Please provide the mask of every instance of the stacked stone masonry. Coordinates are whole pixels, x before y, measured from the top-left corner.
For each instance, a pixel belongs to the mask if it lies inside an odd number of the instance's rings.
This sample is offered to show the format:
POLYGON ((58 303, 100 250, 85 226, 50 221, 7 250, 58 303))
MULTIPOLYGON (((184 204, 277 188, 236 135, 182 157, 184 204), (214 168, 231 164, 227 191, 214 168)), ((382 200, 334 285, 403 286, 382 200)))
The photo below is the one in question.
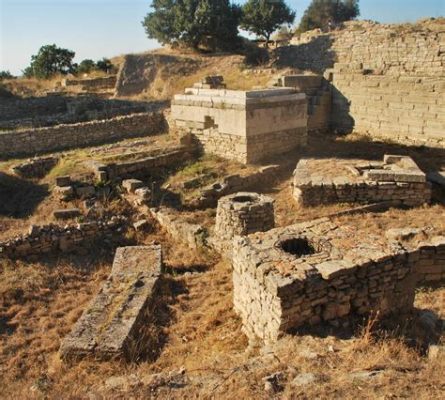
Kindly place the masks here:
POLYGON ((124 228, 126 221, 125 217, 115 216, 108 220, 99 220, 91 222, 86 222, 73 225, 61 226, 53 224, 42 226, 31 226, 28 233, 0 243, 0 258, 3 257, 14 259, 23 258, 30 256, 37 256, 57 251, 64 252, 70 251, 91 242, 91 241, 102 237, 108 237, 112 238, 114 234, 121 234, 124 228))
POLYGON ((128 138, 159 134, 165 131, 165 120, 163 115, 159 113, 141 113, 105 120, 101 120, 82 123, 18 131, 0 132, 0 157, 35 154, 99 144, 107 143, 128 138))
POLYGON ((250 192, 240 192, 228 196, 222 197, 218 202, 215 227, 215 232, 216 237, 215 244, 222 250, 230 250, 233 239, 236 235, 242 236, 257 232, 262 232, 270 230, 275 227, 274 212, 274 200, 270 197, 250 192))
POLYGON ((55 167, 59 160, 58 157, 50 156, 46 157, 34 158, 16 165, 12 168, 13 172, 19 176, 25 178, 41 178, 45 176, 51 169, 55 167))
POLYGON ((350 319, 376 312, 383 316, 393 312, 399 313, 408 312, 413 306, 416 285, 427 279, 441 281, 445 278, 445 236, 433 237, 427 242, 405 241, 370 233, 363 234, 352 224, 337 226, 326 218, 315 221, 271 230, 265 233, 258 233, 245 237, 236 237, 233 246, 234 307, 242 319, 244 332, 252 339, 259 338, 267 342, 276 340, 284 334, 300 327, 326 323, 338 326, 350 319))
POLYGON ((307 142, 307 114, 306 97, 304 93, 298 93, 294 90, 289 88, 280 88, 264 90, 239 91, 220 89, 205 89, 192 88, 186 89, 184 95, 176 95, 172 103, 172 117, 175 121, 177 127, 195 135, 206 152, 245 163, 253 163, 275 155, 284 153, 300 146, 305 146, 307 142))
POLYGON ((402 205, 411 206, 418 206, 429 202, 431 198, 431 184, 426 181, 426 176, 409 156, 385 155, 383 162, 360 160, 319 159, 303 159, 298 162, 293 178, 293 196, 301 206, 314 206, 322 204, 339 203, 370 203, 396 201, 402 205))
POLYGON ((352 21, 345 24, 345 28, 325 34, 313 31, 294 38, 291 48, 278 49, 283 60, 290 58, 293 67, 310 70, 320 73, 327 72, 326 77, 333 83, 332 128, 346 132, 353 130, 381 139, 397 141, 404 144, 423 145, 445 148, 445 95, 445 32, 440 22, 430 21, 423 21, 412 27, 400 25, 385 25, 361 21, 352 21), (332 71, 327 70, 334 67, 332 71))
POLYGON ((116 358, 131 359, 137 356, 138 343, 144 342, 145 346, 152 339, 144 334, 158 294, 162 269, 161 247, 157 245, 147 246, 123 247, 117 249, 111 273, 92 302, 79 319, 70 334, 63 340, 60 350, 62 358, 66 360, 76 360, 88 356, 100 359, 112 359, 116 358))

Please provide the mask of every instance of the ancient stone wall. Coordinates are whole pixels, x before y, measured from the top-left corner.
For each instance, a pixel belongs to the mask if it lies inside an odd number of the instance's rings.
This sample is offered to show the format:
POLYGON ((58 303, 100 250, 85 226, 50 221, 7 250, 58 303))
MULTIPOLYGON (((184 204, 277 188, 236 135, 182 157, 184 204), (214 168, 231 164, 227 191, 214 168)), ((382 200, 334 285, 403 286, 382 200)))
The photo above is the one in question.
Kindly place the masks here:
POLYGON ((114 89, 117 79, 116 75, 112 75, 110 76, 93 78, 85 79, 64 79, 61 83, 62 87, 73 86, 81 86, 82 90, 89 91, 100 89, 114 89))
POLYGON ((18 131, 0 132, 0 153, 1 157, 8 157, 12 156, 42 153, 65 149, 83 147, 90 145, 106 143, 127 138, 152 135, 164 132, 166 128, 164 116, 159 113, 142 113, 132 115, 103 120, 67 125, 60 125, 51 127, 18 131))
POLYGON ((195 148, 190 146, 179 146, 163 154, 146 157, 138 160, 112 163, 105 165, 98 165, 95 167, 96 173, 100 178, 102 180, 109 180, 118 177, 122 178, 143 176, 149 174, 154 168, 158 168, 172 166, 183 162, 192 159, 195 148))
POLYGON ((300 160, 294 172, 293 181, 293 196, 301 206, 314 206, 322 204, 341 203, 369 203, 394 201, 406 206, 418 206, 429 202, 431 198, 431 184, 426 181, 426 176, 418 167, 410 157, 391 155, 385 155, 383 162, 360 160, 316 159, 304 159, 300 160))
POLYGON ((172 104, 172 117, 175 121, 177 127, 195 135, 205 151, 225 158, 234 159, 243 163, 253 163, 290 150, 300 146, 305 146, 307 141, 307 112, 306 97, 304 93, 299 93, 289 88, 278 88, 263 90, 239 91, 220 89, 207 89, 191 88, 186 90, 184 95, 176 95, 172 104))
POLYGON ((445 31, 443 20, 422 22, 414 26, 406 25, 384 25, 360 21, 347 22, 344 29, 325 34, 313 31, 294 38, 291 47, 278 49, 279 62, 283 65, 312 70, 321 73, 335 66, 333 73, 326 74, 334 85, 331 127, 341 132, 348 132, 352 130, 378 138, 382 138, 410 144, 445 147, 444 133, 445 119, 445 100, 443 95, 445 88, 445 31))
POLYGON ((239 192, 232 195, 226 196, 220 199, 218 203, 214 233, 216 237, 214 242, 221 251, 231 250, 231 246, 234 236, 238 235, 243 236, 251 233, 267 231, 275 227, 274 210, 274 200, 267 196, 249 192, 239 192))
POLYGON ((0 242, 0 257, 14 258, 23 258, 59 251, 64 252, 72 250, 99 237, 108 236, 121 232, 125 222, 125 218, 116 216, 108 220, 101 220, 62 227, 54 224, 42 226, 31 226, 29 233, 15 237, 13 239, 0 242))
POLYGON ((304 325, 313 325, 325 322, 337 326, 344 324, 348 319, 378 311, 382 316, 389 313, 409 311, 413 305, 416 285, 426 278, 430 267, 435 269, 428 278, 442 280, 444 276, 445 237, 431 238, 428 243, 407 243, 390 237, 383 241, 381 235, 369 233, 362 234, 352 225, 337 226, 327 219, 317 220, 244 237, 235 237, 233 254, 234 307, 243 320, 243 329, 249 337, 257 337, 266 341, 274 341, 285 333, 304 325))
POLYGON ((59 158, 52 156, 46 157, 34 158, 16 165, 12 167, 13 172, 21 177, 26 178, 41 178, 45 176, 58 162, 59 158))

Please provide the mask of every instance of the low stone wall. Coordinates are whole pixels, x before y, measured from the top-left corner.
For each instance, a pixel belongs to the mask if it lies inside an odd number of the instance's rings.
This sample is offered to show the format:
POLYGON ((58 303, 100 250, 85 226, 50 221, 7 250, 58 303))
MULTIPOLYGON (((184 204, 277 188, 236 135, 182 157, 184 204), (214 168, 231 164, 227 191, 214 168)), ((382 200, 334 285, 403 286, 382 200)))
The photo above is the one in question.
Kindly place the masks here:
POLYGON ((82 90, 89 91, 99 89, 114 89, 117 79, 116 75, 112 75, 110 76, 93 78, 85 79, 64 79, 61 83, 62 87, 77 86, 81 86, 82 90))
POLYGON ((102 180, 111 180, 117 177, 123 178, 143 176, 148 174, 155 168, 166 167, 181 163, 192 158, 196 149, 194 147, 186 146, 178 146, 177 148, 171 149, 167 153, 147 157, 137 160, 118 163, 112 163, 105 165, 99 165, 95 166, 96 173, 100 178, 102 180))
POLYGON ((51 127, 19 131, 3 132, 0 133, 0 153, 2 157, 9 157, 30 154, 42 153, 65 149, 82 147, 111 142, 128 138, 159 134, 165 131, 166 127, 164 116, 159 113, 142 113, 132 115, 114 118, 106 120, 94 121, 69 125, 60 125, 51 127))
POLYGON ((402 205, 411 206, 417 206, 429 202, 431 198, 431 184, 426 181, 426 176, 409 157, 386 155, 383 162, 372 162, 361 160, 315 159, 304 159, 300 160, 294 172, 293 183, 293 196, 301 206, 314 206, 322 204, 339 203, 367 203, 397 201, 402 205))
POLYGON ((45 176, 58 162, 59 158, 51 156, 47 157, 37 158, 31 159, 26 162, 16 165, 12 168, 13 172, 21 177, 26 178, 41 178, 45 176))
POLYGON ((30 230, 28 234, 18 236, 10 240, 0 242, 0 258, 5 257, 14 259, 19 258, 25 258, 29 256, 35 256, 57 251, 66 252, 91 242, 94 239, 105 236, 110 236, 116 233, 122 232, 126 221, 125 217, 115 216, 108 220, 101 220, 62 227, 57 225, 52 224, 43 226, 31 226, 30 230))
POLYGON ((193 249, 199 249, 204 247, 208 247, 208 241, 207 243, 208 234, 207 230, 198 224, 193 224, 180 219, 180 215, 176 212, 167 208, 162 207, 158 209, 151 208, 150 212, 153 217, 159 224, 173 239, 186 244, 193 249))
POLYGON ((188 204, 189 207, 199 209, 203 208, 216 207, 218 201, 221 197, 235 193, 252 189, 257 185, 270 185, 277 179, 282 167, 278 165, 270 165, 259 168, 257 172, 245 176, 241 176, 237 174, 225 177, 223 180, 203 189, 199 198, 193 201, 188 204))
POLYGON ((432 238, 428 243, 406 242, 392 238, 382 239, 382 235, 368 233, 364 234, 352 225, 337 226, 326 218, 244 237, 235 237, 233 254, 234 307, 243 320, 243 329, 250 338, 258 337, 265 341, 274 341, 284 334, 302 326, 326 323, 337 326, 347 323, 348 319, 378 311, 382 315, 406 312, 412 309, 415 293, 415 288, 423 280, 444 280, 445 237, 432 238))
POLYGON ((215 227, 215 237, 214 244, 221 250, 231 250, 231 246, 234 236, 238 235, 242 236, 257 232, 263 232, 271 229, 275 227, 274 210, 274 200, 269 197, 255 193, 245 192, 240 192, 221 198, 218 202, 215 227))
POLYGON ((137 360, 141 351, 150 352, 150 341, 156 341, 157 338, 150 337, 147 333, 147 323, 150 319, 159 292, 162 263, 161 246, 157 245, 147 246, 122 247, 117 249, 110 275, 91 304, 85 310, 71 332, 63 341, 60 348, 61 357, 65 360, 76 360, 88 356, 92 356, 97 359, 109 359, 122 358, 132 361, 137 360))

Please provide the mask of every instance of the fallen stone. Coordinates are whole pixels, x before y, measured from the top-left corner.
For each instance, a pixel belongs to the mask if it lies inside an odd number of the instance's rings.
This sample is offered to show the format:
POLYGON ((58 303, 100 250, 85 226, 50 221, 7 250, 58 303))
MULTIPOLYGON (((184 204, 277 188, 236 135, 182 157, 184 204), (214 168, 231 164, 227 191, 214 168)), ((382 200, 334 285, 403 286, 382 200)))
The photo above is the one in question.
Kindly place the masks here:
POLYGON ((87 186, 83 186, 74 188, 76 193, 78 197, 84 198, 91 197, 95 195, 95 187, 91 185, 87 186))
POLYGON ((305 386, 310 384, 316 381, 316 377, 314 374, 310 373, 301 373, 294 378, 291 383, 292 386, 305 386))
POLYGON ((66 219, 75 218, 81 215, 81 213, 80 209, 76 208, 73 208, 69 209, 65 209, 55 210, 53 214, 53 215, 55 219, 66 219))
POLYGON ((72 185, 71 184, 71 180, 70 176, 59 176, 57 177, 56 178, 56 186, 60 187, 64 187, 72 185))
POLYGON ((136 189, 140 188, 144 186, 144 184, 142 181, 135 179, 127 179, 122 181, 122 185, 125 190, 129 193, 134 193, 136 189))
POLYGON ((62 186, 56 188, 57 192, 60 196, 62 200, 67 200, 71 199, 74 195, 74 188, 71 186, 62 186))
POLYGON ((62 358, 66 360, 74 360, 88 356, 93 356, 98 359, 105 359, 124 358, 131 361, 135 355, 135 344, 143 341, 149 343, 151 338, 144 338, 142 330, 146 324, 157 296, 162 268, 161 246, 157 245, 145 246, 123 247, 117 249, 111 273, 93 301, 78 320, 70 334, 63 340, 60 350, 62 358))

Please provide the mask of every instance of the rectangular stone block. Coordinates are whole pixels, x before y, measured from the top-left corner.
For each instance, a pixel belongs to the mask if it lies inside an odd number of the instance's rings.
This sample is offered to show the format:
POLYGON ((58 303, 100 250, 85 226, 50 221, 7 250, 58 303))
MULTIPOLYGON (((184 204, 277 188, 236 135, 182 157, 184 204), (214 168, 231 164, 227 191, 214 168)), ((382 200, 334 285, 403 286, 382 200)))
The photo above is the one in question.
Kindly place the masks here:
POLYGON ((131 358, 137 344, 144 340, 144 336, 139 336, 139 330, 143 325, 155 302, 162 270, 161 246, 157 245, 145 246, 123 247, 117 249, 110 275, 103 285, 99 292, 76 323, 71 332, 63 341, 60 350, 63 359, 70 360, 91 356, 98 359, 131 358))

